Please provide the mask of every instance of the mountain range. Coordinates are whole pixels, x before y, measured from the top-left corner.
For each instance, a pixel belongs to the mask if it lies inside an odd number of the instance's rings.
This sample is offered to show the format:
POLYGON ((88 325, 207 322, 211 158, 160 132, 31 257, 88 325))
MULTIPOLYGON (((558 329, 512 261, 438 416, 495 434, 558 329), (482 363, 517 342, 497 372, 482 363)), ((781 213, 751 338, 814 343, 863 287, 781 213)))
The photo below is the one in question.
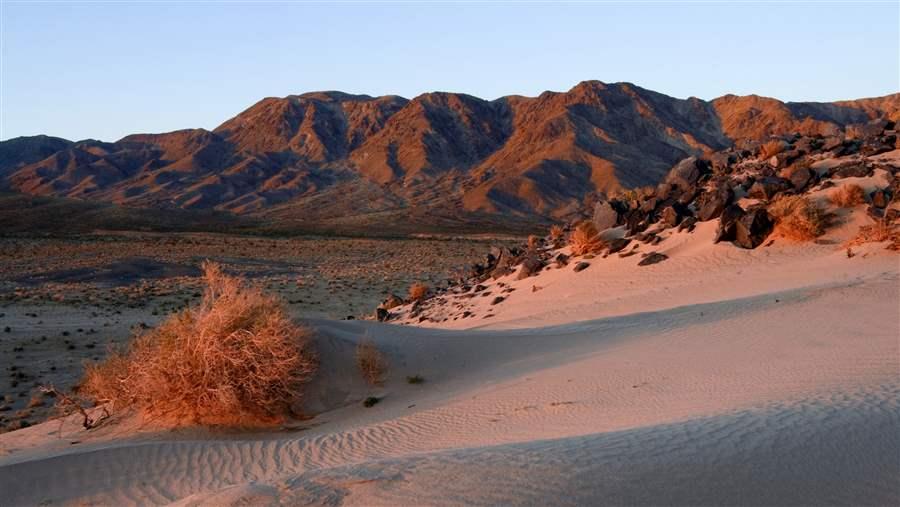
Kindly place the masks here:
POLYGON ((491 101, 460 93, 430 92, 409 100, 398 96, 371 97, 330 91, 263 99, 211 131, 196 128, 159 134, 133 134, 114 142, 74 141, 45 136, 22 137, 0 142, 0 189, 21 194, 82 200, 144 209, 219 212, 288 227, 341 230, 391 226, 407 230, 452 228, 460 224, 532 223, 564 215, 579 205, 587 194, 658 183, 673 164, 688 156, 708 153, 749 141, 796 133, 827 136, 839 135, 846 126, 881 117, 900 120, 900 95, 829 103, 783 102, 769 97, 727 95, 708 102, 697 98, 678 99, 627 83, 583 82, 565 92, 545 92, 536 97, 508 96, 491 101))

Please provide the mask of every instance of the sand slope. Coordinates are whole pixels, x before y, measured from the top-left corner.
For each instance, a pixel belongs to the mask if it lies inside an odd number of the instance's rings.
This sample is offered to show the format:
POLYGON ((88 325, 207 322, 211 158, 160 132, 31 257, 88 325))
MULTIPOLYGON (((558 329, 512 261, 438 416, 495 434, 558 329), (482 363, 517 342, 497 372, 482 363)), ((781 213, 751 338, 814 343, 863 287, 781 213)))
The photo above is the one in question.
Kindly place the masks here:
POLYGON ((222 505, 244 504, 473 505, 681 504, 880 505, 900 503, 900 266, 897 255, 868 244, 849 260, 837 241, 799 246, 783 243, 749 252, 710 243, 702 226, 692 237, 672 238, 660 245, 672 258, 660 264, 638 268, 636 257, 605 259, 579 274, 563 269, 523 281, 490 320, 468 320, 469 329, 434 329, 353 321, 311 321, 322 335, 323 376, 312 386, 308 406, 323 412, 297 430, 248 433, 184 430, 162 433, 130 421, 87 432, 50 423, 0 436, 0 485, 4 505, 59 503, 222 505), (352 347, 363 336, 371 337, 392 360, 391 376, 385 386, 371 391, 353 374, 352 347), (358 402, 370 394, 383 396, 383 402, 366 410, 358 402), (425 384, 411 386, 403 380, 414 373, 425 377, 425 384))

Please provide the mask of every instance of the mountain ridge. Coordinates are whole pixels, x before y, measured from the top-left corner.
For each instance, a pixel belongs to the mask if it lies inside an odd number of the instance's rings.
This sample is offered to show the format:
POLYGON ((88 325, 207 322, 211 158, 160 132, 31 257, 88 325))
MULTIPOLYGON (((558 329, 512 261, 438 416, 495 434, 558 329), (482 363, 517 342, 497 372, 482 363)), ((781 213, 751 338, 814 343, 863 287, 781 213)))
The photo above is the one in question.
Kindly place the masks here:
POLYGON ((186 129, 157 134, 133 134, 111 143, 90 140, 74 142, 42 135, 0 142, 0 189, 34 195, 83 199, 134 207, 221 211, 273 220, 312 223, 395 220, 417 215, 426 224, 430 221, 467 221, 478 215, 540 220, 561 216, 589 194, 658 183, 671 166, 687 156, 701 156, 738 144, 794 134, 829 137, 842 135, 845 127, 879 118, 900 119, 900 94, 830 103, 784 102, 769 97, 727 95, 708 101, 696 98, 678 99, 631 84, 584 81, 565 92, 545 92, 534 98, 512 95, 490 100, 453 92, 431 92, 409 99, 393 95, 376 97, 332 91, 263 98, 212 130, 186 129))

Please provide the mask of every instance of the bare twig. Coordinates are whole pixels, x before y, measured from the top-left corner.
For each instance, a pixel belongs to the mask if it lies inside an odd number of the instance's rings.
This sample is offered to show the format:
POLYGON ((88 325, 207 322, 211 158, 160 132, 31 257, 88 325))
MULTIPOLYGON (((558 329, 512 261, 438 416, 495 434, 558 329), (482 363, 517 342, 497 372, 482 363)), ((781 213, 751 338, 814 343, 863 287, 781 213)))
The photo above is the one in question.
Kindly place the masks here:
POLYGON ((41 392, 51 395, 58 399, 61 404, 68 406, 79 412, 83 418, 82 426, 86 429, 91 429, 97 427, 103 421, 109 418, 110 415, 106 407, 102 407, 103 413, 96 419, 91 416, 81 403, 64 393, 57 390, 52 386, 40 386, 41 392))

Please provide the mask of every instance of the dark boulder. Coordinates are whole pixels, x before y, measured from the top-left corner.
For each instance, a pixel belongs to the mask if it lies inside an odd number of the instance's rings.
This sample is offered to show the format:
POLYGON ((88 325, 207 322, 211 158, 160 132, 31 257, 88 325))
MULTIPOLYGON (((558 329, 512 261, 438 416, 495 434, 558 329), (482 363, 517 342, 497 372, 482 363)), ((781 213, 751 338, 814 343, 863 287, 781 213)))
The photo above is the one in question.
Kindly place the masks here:
POLYGON ((821 148, 824 151, 831 151, 842 146, 843 142, 843 139, 839 137, 829 137, 824 139, 821 148))
POLYGON ((733 241, 735 245, 748 249, 752 249, 763 243, 772 231, 774 223, 764 207, 760 206, 747 210, 735 223, 735 237, 733 241))
POLYGON ((864 177, 869 176, 873 168, 867 167, 864 163, 860 162, 835 167, 829 170, 829 173, 832 178, 841 179, 851 177, 864 177))
POLYGON ((720 217, 720 221, 714 241, 716 243, 723 241, 731 241, 735 239, 736 235, 736 222, 741 219, 745 213, 742 207, 736 204, 732 204, 725 208, 720 217))
POLYGON ((728 206, 734 198, 734 193, 729 186, 724 184, 700 195, 696 203, 697 207, 697 218, 701 221, 708 221, 721 215, 726 206, 728 206))
POLYGON ((625 238, 617 238, 619 239, 612 240, 609 244, 609 248, 608 253, 610 254, 618 252, 622 250, 631 243, 631 239, 625 238))
POLYGON ((790 180, 783 178, 771 176, 773 177, 765 177, 755 182, 748 192, 750 198, 770 200, 778 193, 793 189, 793 185, 790 180))
POLYGON ((382 322, 383 322, 389 319, 390 315, 390 314, 387 309, 381 308, 377 308, 376 311, 376 317, 377 321, 382 322))
POLYGON ((646 215, 639 210, 635 209, 627 213, 625 217, 625 224, 630 235, 633 235, 643 231, 650 225, 646 220, 646 215))
POLYGON ((578 272, 582 271, 590 266, 590 263, 581 261, 574 266, 574 272, 578 272))
POLYGON ((402 305, 404 302, 402 298, 394 294, 390 294, 382 303, 380 307, 386 310, 388 310, 398 306, 402 305))
POLYGON ((668 259, 667 255, 656 252, 651 253, 642 259, 638 264, 640 266, 644 266, 658 263, 668 259))
POLYGON ((785 174, 787 178, 792 184, 794 189, 799 192, 804 190, 811 183, 815 181, 815 173, 806 166, 795 166, 787 170, 785 174))
POLYGON ((710 165, 709 161, 699 159, 696 157, 689 157, 676 164, 669 172, 664 182, 672 184, 683 190, 686 190, 695 185, 703 174, 710 173, 710 165))
POLYGON ((689 232, 693 231, 696 225, 697 218, 692 216, 690 217, 686 217, 681 223, 678 227, 678 232, 685 230, 689 232))
POLYGON ((557 267, 563 267, 567 265, 568 265, 570 257, 567 255, 563 253, 559 253, 554 259, 556 263, 557 267))
POLYGON ((546 266, 543 260, 536 256, 529 256, 523 260, 517 279, 520 280, 532 276, 536 274, 546 266))

